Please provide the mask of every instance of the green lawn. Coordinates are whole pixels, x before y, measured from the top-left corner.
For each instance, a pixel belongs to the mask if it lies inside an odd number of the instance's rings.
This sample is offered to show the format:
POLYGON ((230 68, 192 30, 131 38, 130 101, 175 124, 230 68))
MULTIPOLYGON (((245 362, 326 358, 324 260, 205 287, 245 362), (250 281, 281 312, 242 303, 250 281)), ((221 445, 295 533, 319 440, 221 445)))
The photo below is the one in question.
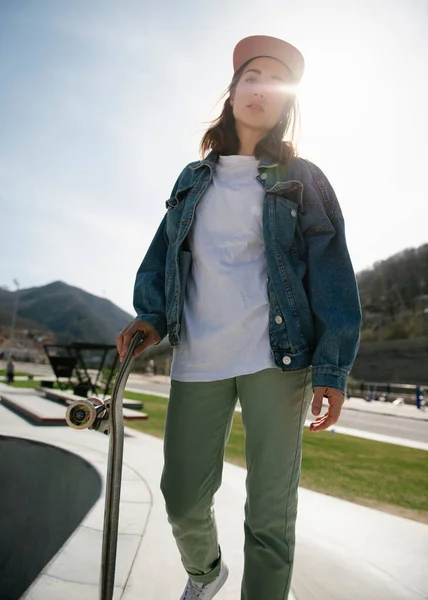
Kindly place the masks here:
MULTIPOLYGON (((26 376, 29 374, 26 372, 21 372, 17 371, 16 373, 15 371, 15 376, 26 376)), ((6 376, 6 370, 4 369, 0 369, 0 376, 6 376)))
MULTIPOLYGON (((15 380, 13 384, 8 384, 13 387, 22 388, 32 388, 41 387, 41 381, 29 380, 23 380, 17 381, 15 380)), ((58 383, 54 382, 54 388, 57 388, 57 384, 58 383)))
MULTIPOLYGON (((427 502, 428 478, 428 452, 329 432, 311 433, 305 427, 303 439, 303 451, 301 487, 375 508, 422 522, 428 523, 428 506, 427 502)), ((141 394, 126 392, 125 397, 132 399, 141 399, 144 404, 144 411, 150 415, 147 421, 131 421, 126 425, 162 439, 168 399, 141 394)), ((244 448, 244 433, 240 414, 236 412, 230 438, 226 450, 226 461, 245 467, 244 448)))

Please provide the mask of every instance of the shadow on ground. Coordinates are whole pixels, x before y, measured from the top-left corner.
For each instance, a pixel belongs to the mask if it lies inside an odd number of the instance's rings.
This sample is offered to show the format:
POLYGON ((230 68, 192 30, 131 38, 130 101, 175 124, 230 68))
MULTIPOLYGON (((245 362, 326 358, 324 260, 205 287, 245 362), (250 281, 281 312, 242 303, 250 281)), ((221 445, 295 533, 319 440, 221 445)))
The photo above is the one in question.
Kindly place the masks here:
POLYGON ((100 496, 102 485, 100 476, 90 464, 74 454, 53 446, 20 438, 0 436, 0 480, 1 484, 0 503, 0 575, 2 600, 18 600, 46 565, 64 544, 100 496))

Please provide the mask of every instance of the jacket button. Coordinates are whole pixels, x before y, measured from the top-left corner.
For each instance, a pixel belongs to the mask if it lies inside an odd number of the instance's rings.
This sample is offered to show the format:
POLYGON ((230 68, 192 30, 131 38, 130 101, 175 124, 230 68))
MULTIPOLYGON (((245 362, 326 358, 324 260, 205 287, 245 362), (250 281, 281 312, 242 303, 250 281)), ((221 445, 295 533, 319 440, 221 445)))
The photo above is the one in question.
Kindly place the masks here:
POLYGON ((288 365, 291 363, 291 357, 289 356, 284 356, 282 360, 283 364, 288 365))
POLYGON ((267 175, 264 171, 260 176, 260 177, 262 180, 266 180, 267 176, 267 175))
POLYGON ((291 215, 292 217, 296 217, 297 215, 297 214, 296 210, 292 209, 291 211, 291 215))
POLYGON ((281 316, 280 317, 279 315, 275 317, 275 322, 278 324, 282 324, 283 320, 281 316))

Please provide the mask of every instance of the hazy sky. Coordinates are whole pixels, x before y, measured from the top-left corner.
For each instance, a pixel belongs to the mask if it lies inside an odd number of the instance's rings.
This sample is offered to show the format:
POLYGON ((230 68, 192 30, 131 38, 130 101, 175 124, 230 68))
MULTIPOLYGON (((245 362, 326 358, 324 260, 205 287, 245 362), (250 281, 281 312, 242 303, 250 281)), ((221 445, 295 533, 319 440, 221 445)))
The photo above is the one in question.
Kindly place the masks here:
POLYGON ((207 120, 219 114, 217 100, 232 78, 232 49, 243 36, 267 33, 290 41, 304 53, 307 68, 300 92, 302 127, 298 152, 321 167, 337 192, 347 224, 348 245, 357 271, 402 249, 428 242, 427 146, 428 140, 428 0, 307 0, 250 2, 242 0, 193 1, 95 0, 0 0, 0 205, 2 254, 0 284, 13 288, 14 277, 25 288, 61 280, 107 298, 132 313, 132 292, 136 271, 165 210, 165 202, 180 171, 189 162, 198 158, 198 145, 207 120))

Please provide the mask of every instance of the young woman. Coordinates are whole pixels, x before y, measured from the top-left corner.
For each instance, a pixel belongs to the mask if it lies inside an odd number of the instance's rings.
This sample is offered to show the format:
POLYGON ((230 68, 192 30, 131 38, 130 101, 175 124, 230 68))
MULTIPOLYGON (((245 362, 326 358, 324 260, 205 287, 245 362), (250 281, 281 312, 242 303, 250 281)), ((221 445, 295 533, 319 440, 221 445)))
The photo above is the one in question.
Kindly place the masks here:
POLYGON ((143 330, 145 337, 136 354, 168 335, 174 352, 164 446, 165 462, 161 484, 170 523, 189 579, 181 600, 208 600, 214 597, 227 579, 228 571, 221 554, 212 506, 214 495, 221 483, 224 452, 238 396, 242 409, 247 469, 247 499, 245 507, 245 559, 241 598, 247 600, 283 600, 288 597, 293 565, 303 426, 311 399, 313 415, 320 415, 311 425, 311 432, 321 431, 338 421, 348 377, 358 347, 361 314, 356 281, 346 245, 342 213, 332 187, 318 166, 297 157, 293 143, 282 141, 296 123, 297 107, 294 89, 303 75, 304 61, 300 52, 285 41, 265 36, 252 36, 238 42, 233 55, 234 74, 221 115, 204 136, 200 147, 205 158, 184 167, 167 202, 167 212, 138 271, 133 297, 137 318, 118 335, 117 344, 122 361, 135 331, 143 330), (321 416, 323 396, 328 399, 329 409, 321 416))

